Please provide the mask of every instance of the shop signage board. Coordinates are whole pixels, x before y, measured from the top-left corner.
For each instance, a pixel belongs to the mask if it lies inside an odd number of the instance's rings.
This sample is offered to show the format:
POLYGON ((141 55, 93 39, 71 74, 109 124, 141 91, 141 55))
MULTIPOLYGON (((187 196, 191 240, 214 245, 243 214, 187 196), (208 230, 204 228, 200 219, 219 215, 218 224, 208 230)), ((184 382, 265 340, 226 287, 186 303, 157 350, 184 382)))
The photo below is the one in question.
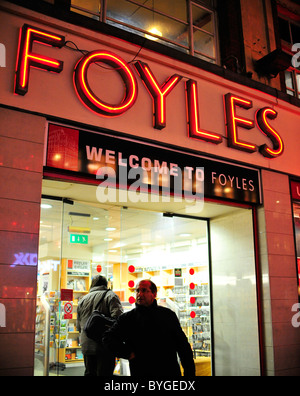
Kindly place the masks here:
POLYGON ((73 299, 73 289, 61 289, 61 301, 72 301, 73 299))
MULTIPOLYGON (((167 172, 170 177, 171 190, 175 191, 177 181, 184 173, 192 180, 190 193, 193 194, 195 186, 198 182, 203 184, 205 198, 221 199, 250 204, 261 204, 260 179, 259 171, 253 168, 245 167, 230 163, 202 157, 195 154, 186 153, 161 147, 154 144, 139 142, 129 139, 112 136, 105 133, 96 133, 50 123, 48 129, 48 143, 45 166, 65 171, 74 177, 83 176, 98 179, 100 184, 104 177, 109 177, 110 172, 114 174, 117 187, 127 189, 129 184, 136 182, 128 179, 128 185, 119 184, 121 172, 133 170, 139 168, 148 173, 154 168, 162 179, 167 172), (102 177, 98 177, 102 172, 106 174, 102 177)), ((149 178, 144 183, 144 190, 149 192, 149 185, 156 182, 149 178)))

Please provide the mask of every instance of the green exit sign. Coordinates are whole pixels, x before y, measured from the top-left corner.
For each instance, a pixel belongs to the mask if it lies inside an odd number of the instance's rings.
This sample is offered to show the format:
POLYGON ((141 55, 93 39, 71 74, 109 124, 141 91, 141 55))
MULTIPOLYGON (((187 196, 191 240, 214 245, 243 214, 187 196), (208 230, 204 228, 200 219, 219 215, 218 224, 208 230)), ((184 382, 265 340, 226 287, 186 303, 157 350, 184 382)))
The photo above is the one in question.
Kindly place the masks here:
POLYGON ((74 234, 70 234, 70 243, 73 244, 88 244, 88 236, 86 235, 74 234))

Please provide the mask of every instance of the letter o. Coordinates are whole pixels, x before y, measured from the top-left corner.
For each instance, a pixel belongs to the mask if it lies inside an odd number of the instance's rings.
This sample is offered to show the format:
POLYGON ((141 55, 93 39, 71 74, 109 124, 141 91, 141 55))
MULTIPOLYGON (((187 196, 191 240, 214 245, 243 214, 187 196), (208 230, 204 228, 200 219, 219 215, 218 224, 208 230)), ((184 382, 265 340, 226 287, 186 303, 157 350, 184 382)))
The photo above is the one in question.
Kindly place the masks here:
POLYGON ((88 108, 99 114, 107 116, 117 116, 124 113, 135 104, 137 96, 137 83, 134 75, 125 61, 111 52, 98 50, 90 52, 81 58, 75 67, 74 72, 74 83, 75 89, 79 97, 88 108), (92 90, 88 82, 87 76, 89 67, 91 64, 97 62, 104 63, 114 68, 116 72, 118 72, 124 82, 125 90, 125 95, 120 104, 109 104, 99 99, 92 90))
POLYGON ((142 160, 142 168, 146 171, 150 171, 151 169, 152 164, 150 159, 148 158, 143 157, 142 160))
POLYGON ((219 177, 219 181, 220 185, 225 186, 227 183, 227 179, 225 175, 224 174, 220 174, 219 177), (221 177, 225 178, 224 179, 224 181, 222 184, 221 177))

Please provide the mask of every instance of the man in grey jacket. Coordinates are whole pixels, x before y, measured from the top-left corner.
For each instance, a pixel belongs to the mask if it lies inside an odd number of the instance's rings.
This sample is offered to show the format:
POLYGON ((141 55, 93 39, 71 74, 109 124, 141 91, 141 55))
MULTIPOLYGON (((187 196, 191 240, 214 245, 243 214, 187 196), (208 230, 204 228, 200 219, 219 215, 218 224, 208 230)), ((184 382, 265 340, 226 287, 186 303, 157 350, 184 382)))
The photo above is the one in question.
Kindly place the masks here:
MULTIPOLYGON (((98 275, 92 279, 89 293, 79 301, 77 311, 77 328, 80 333, 80 341, 84 358, 85 368, 85 376, 111 376, 113 373, 115 365, 115 356, 113 355, 103 348, 102 344, 100 344, 87 337, 83 329, 88 318, 95 309, 98 309, 99 302, 102 296, 107 290, 108 283, 105 277, 98 275)), ((109 290, 106 294, 99 308, 100 312, 106 316, 117 319, 123 312, 123 309, 119 298, 113 291, 109 290)))

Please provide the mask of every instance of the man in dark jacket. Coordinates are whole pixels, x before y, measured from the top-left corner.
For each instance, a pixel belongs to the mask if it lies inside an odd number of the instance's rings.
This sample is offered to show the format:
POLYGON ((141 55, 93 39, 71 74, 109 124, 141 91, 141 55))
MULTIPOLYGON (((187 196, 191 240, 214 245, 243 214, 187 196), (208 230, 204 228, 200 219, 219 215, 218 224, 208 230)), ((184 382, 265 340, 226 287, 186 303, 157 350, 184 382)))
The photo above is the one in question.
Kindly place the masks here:
POLYGON ((83 329, 88 318, 95 309, 97 309, 106 316, 117 319, 123 312, 123 309, 119 297, 109 289, 99 307, 98 307, 100 299, 107 290, 107 281, 105 277, 98 275, 92 279, 92 281, 89 293, 79 301, 77 311, 77 328, 80 333, 81 331, 80 339, 85 366, 85 376, 111 376, 113 373, 115 365, 115 356, 105 349, 102 344, 100 344, 87 337, 87 336, 83 329))
POLYGON ((141 280, 136 289, 136 308, 121 315, 111 329, 104 333, 103 343, 112 353, 121 358, 128 359, 132 376, 155 378, 160 377, 174 377, 181 376, 180 367, 177 358, 177 352, 183 367, 185 376, 195 376, 195 367, 191 348, 175 313, 169 309, 158 305, 156 300, 157 290, 156 286, 151 280, 141 280))

